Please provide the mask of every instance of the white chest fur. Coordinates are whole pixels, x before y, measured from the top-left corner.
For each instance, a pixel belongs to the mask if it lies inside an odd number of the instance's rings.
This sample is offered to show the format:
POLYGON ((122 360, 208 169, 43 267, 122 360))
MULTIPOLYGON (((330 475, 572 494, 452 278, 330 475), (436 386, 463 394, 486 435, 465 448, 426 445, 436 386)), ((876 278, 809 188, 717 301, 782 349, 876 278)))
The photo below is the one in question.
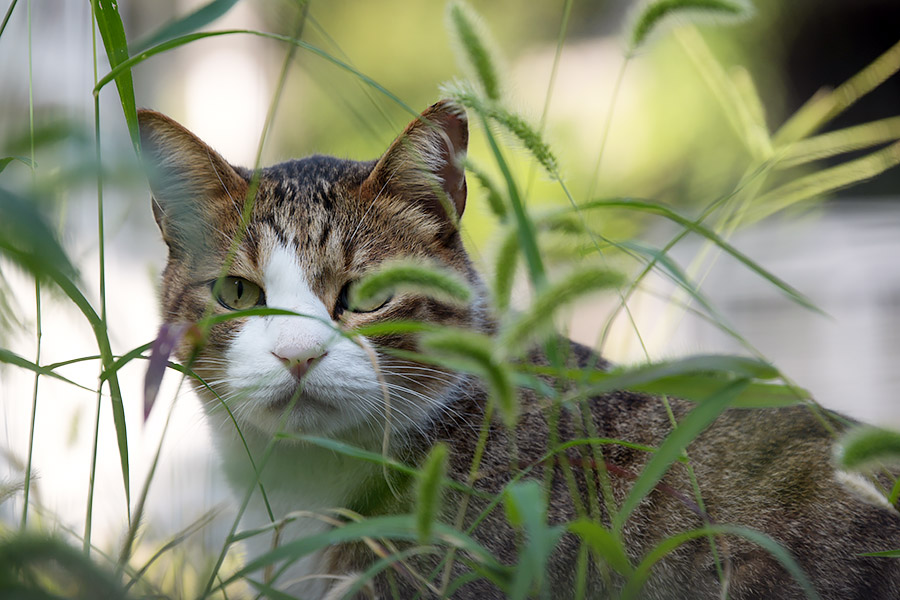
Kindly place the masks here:
MULTIPOLYGON (((260 479, 268 501, 268 509, 256 481, 256 475, 241 441, 234 432, 220 431, 216 436, 227 477, 238 498, 243 499, 249 490, 253 490, 249 505, 241 521, 241 529, 245 531, 266 527, 274 521, 290 520, 281 527, 243 540, 248 559, 252 560, 270 551, 277 545, 284 547, 294 541, 320 533, 329 528, 328 519, 335 517, 330 509, 346 507, 376 473, 373 465, 317 447, 291 442, 279 442, 262 465, 268 440, 257 432, 244 430, 244 436, 258 466, 262 467, 260 479)), ((334 582, 333 576, 327 573, 321 550, 300 557, 282 572, 274 583, 275 587, 303 598, 320 598, 334 582)), ((284 563, 278 562, 270 572, 278 573, 284 563)), ((262 581, 267 573, 258 573, 258 579, 262 581)))

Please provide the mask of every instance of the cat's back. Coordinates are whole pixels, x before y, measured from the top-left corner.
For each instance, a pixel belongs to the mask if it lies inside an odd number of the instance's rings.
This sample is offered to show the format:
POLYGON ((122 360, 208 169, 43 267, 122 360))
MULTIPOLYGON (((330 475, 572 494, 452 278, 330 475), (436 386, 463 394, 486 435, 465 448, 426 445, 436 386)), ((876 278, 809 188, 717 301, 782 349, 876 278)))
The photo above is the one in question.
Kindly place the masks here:
MULTIPOLYGON (((715 536, 718 569, 706 535, 691 537, 656 564, 641 598, 720 598, 723 574, 728 583, 729 598, 803 598, 805 593, 776 557, 758 543, 760 534, 781 545, 806 574, 822 598, 892 598, 900 594, 900 564, 893 558, 863 557, 859 554, 900 548, 900 515, 874 485, 892 485, 888 476, 875 483, 834 469, 832 458, 834 435, 846 427, 829 412, 802 405, 777 409, 727 410, 686 448, 687 460, 676 461, 625 522, 622 532, 625 548, 635 566, 665 538, 707 526, 731 526, 731 534, 715 536)), ((526 389, 521 392, 521 412, 517 427, 511 432, 496 418, 481 441, 476 424, 481 423, 488 396, 475 384, 461 393, 448 417, 434 426, 433 436, 451 446, 450 476, 489 495, 497 495, 521 472, 549 487, 547 517, 551 525, 564 524, 587 514, 611 525, 609 506, 619 508, 654 453, 672 431, 671 417, 680 422, 697 404, 669 398, 669 410, 661 397, 619 391, 571 403, 559 411, 526 389), (473 477, 471 461, 484 449, 473 477)), ((522 537, 510 528, 501 502, 494 507, 472 496, 466 502, 466 523, 480 522, 472 536, 505 564, 517 565, 522 537)), ((550 559, 547 588, 554 598, 574 598, 581 542, 572 534, 565 534, 550 559)), ((614 573, 589 566, 588 597, 618 597, 613 590, 625 581, 614 573)), ((494 586, 483 580, 461 588, 454 598, 503 598, 494 586)), ((571 359, 581 367, 605 367, 605 363, 580 346, 571 346, 571 359)), ((448 503, 448 522, 458 517, 462 498, 457 495, 448 503)))

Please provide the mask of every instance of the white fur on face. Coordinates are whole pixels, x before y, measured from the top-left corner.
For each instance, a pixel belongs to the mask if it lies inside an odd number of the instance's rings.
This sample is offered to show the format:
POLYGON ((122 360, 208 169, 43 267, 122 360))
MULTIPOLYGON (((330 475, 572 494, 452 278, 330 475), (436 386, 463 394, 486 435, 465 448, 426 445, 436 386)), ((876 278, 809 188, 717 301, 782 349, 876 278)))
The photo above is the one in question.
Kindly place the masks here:
POLYGON ((317 434, 336 433, 382 422, 382 391, 369 354, 355 342, 341 335, 327 308, 311 289, 293 250, 277 245, 271 252, 263 271, 263 285, 268 307, 289 310, 305 316, 273 316, 249 318, 226 351, 229 394, 237 407, 236 416, 244 418, 265 432, 275 433, 286 409, 295 395, 294 407, 283 426, 284 431, 317 434), (300 382, 290 373, 279 356, 286 358, 317 358, 300 382))

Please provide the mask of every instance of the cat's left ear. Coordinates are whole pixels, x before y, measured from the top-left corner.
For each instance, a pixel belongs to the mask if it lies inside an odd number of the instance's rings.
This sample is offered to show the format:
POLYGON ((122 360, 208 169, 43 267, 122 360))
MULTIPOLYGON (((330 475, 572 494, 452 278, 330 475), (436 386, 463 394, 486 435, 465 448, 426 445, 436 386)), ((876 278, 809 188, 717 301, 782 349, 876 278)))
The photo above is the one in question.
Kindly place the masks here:
POLYGON ((367 181, 375 193, 382 194, 386 191, 403 198, 417 202, 455 223, 462 216, 465 206, 467 191, 463 164, 465 160, 468 140, 468 123, 465 110, 451 100, 443 100, 428 108, 416 120, 412 121, 378 161, 367 181))

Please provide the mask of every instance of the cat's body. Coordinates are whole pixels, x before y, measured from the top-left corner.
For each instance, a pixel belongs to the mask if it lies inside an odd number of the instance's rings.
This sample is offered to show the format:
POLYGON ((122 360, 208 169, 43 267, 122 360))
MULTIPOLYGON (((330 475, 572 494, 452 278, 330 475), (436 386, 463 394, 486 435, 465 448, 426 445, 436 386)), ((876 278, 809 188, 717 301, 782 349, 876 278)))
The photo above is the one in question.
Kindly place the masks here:
MULTIPOLYGON (((165 321, 193 322, 210 313, 260 306, 288 309, 306 317, 273 315, 231 320, 215 326, 192 367, 230 407, 257 462, 277 432, 323 436, 381 453, 386 419, 390 422, 389 455, 416 465, 438 441, 449 445, 448 477, 467 483, 488 397, 478 378, 392 356, 378 349, 417 350, 415 333, 394 333, 357 341, 334 333, 388 320, 413 319, 489 333, 496 327, 485 304, 482 286, 463 249, 456 222, 465 205, 465 179, 458 159, 468 140, 464 113, 451 104, 440 102, 414 121, 379 161, 360 163, 318 156, 263 169, 253 211, 242 236, 241 211, 253 178, 249 172, 234 168, 180 126, 157 113, 141 113, 143 145, 153 164, 154 212, 170 250, 162 294, 165 321), (409 292, 361 307, 349 304, 353 283, 385 261, 411 257, 457 274, 475 291, 473 302, 462 307, 409 292), (234 239, 241 240, 221 288, 216 285, 234 239)), ((900 594, 900 569, 894 559, 857 557, 859 553, 900 548, 900 516, 868 482, 850 482, 831 465, 832 419, 800 407, 775 411, 728 411, 687 448, 706 510, 699 509, 685 466, 677 462, 626 522, 622 535, 635 565, 663 538, 710 523, 742 525, 765 533, 787 547, 824 598, 882 598, 900 594)), ((520 469, 549 486, 549 522, 568 523, 585 507, 607 525, 609 520, 597 484, 598 471, 606 470, 613 501, 621 502, 650 454, 617 444, 570 448, 562 461, 543 460, 551 445, 548 402, 529 390, 520 390, 521 415, 514 436, 498 422, 492 425, 474 488, 496 496, 520 469)), ((277 533, 247 539, 250 555, 329 529, 328 519, 342 520, 327 509, 346 508, 368 516, 411 512, 412 488, 406 481, 388 487, 380 466, 290 438, 279 441, 260 475, 274 518, 297 517, 277 533)), ((642 598, 719 598, 726 580, 729 598, 801 597, 801 590, 775 558, 755 544, 736 536, 716 537, 721 575, 706 536, 689 541, 655 566, 642 598)), ((598 436, 658 448, 672 428, 659 398, 618 392, 588 401, 590 416, 575 405, 560 412, 557 432, 560 440, 598 436)), ((377 559, 364 545, 337 546, 305 557, 278 577, 277 586, 303 598, 334 597, 377 559)), ((587 570, 587 597, 613 597, 623 580, 580 554, 576 537, 566 534, 550 559, 543 590, 554 598, 574 597, 579 564, 587 570)), ((257 477, 227 412, 213 393, 198 384, 229 479, 240 496, 252 488, 257 477)), ((411 572, 428 574, 438 588, 443 580, 433 555, 423 554, 373 580, 379 597, 434 596, 411 572)), ((518 538, 498 506, 473 531, 471 536, 504 563, 516 563, 518 538)), ((483 578, 458 588, 454 598, 501 598, 503 593, 483 578)), ((245 528, 263 527, 272 519, 258 491, 245 517, 245 528)), ((603 364, 584 348, 561 345, 573 367, 603 364)), ((462 494, 452 491, 444 504, 443 522, 455 524, 462 494)), ((488 501, 472 495, 464 523, 471 523, 488 501)), ((693 405, 672 399, 674 417, 681 419, 693 405)), ((185 342, 178 356, 187 361, 193 348, 185 342)), ((462 562, 456 560, 452 576, 462 574, 462 562)), ((544 361, 535 351, 529 361, 544 361)))

